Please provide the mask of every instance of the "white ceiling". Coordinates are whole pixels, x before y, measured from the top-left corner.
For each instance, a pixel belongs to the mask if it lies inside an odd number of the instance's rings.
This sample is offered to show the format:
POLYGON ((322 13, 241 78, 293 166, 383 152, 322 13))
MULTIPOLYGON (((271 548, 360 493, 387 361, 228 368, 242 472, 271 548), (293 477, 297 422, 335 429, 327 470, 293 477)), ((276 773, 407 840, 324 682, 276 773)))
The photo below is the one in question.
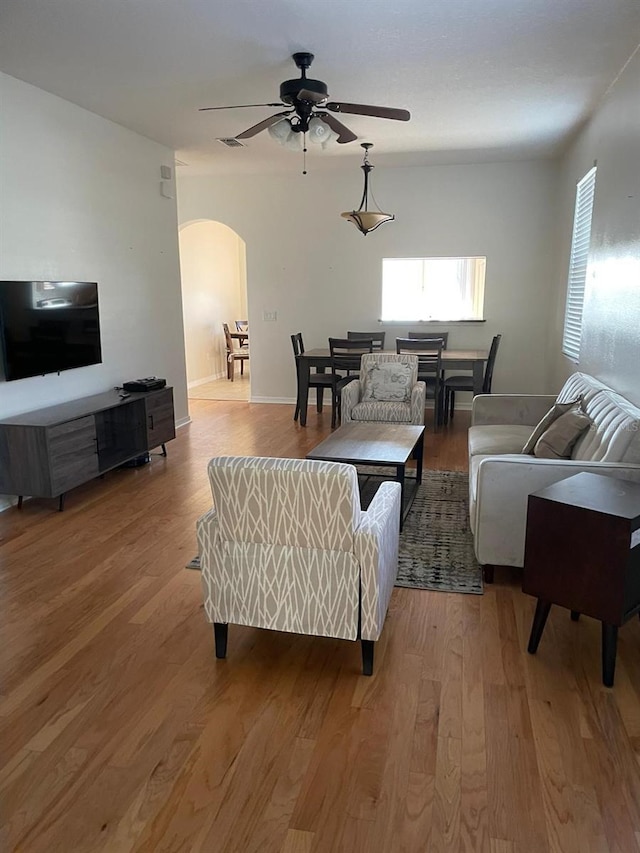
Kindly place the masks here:
POLYGON ((245 149, 226 149, 215 137, 233 136, 278 110, 265 108, 198 113, 198 106, 277 102, 280 81, 300 76, 289 56, 296 50, 310 50, 316 57, 309 76, 327 82, 331 99, 410 109, 413 118, 408 123, 358 116, 339 117, 360 137, 357 142, 324 151, 311 147, 309 168, 345 163, 344 156, 362 156, 358 141, 374 142, 374 161, 409 163, 512 159, 555 155, 592 111, 640 42, 640 0, 381 0, 37 0, 2 0, 0 7, 0 70, 66 99, 174 149, 190 171, 290 169, 297 155, 280 147, 266 132, 246 141, 245 149))

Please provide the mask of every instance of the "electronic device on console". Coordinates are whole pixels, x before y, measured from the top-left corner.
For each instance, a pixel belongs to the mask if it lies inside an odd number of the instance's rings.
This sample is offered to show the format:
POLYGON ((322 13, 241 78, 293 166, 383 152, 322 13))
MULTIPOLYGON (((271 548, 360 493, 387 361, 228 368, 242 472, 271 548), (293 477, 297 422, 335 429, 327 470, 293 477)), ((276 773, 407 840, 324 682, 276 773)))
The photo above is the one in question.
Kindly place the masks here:
POLYGON ((162 389, 166 386, 166 379, 158 378, 154 376, 124 382, 122 387, 124 392, 144 392, 162 389))

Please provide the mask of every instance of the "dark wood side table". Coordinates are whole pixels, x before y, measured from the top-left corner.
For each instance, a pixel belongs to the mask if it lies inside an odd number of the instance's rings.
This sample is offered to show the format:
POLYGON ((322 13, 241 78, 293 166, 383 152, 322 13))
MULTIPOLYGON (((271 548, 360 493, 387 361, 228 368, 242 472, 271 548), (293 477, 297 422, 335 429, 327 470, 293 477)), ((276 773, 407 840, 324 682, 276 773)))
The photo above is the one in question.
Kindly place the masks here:
POLYGON ((640 610, 640 484, 597 474, 579 473, 530 495, 528 503, 523 590, 538 599, 527 651, 534 654, 537 650, 551 605, 557 604, 571 610, 573 620, 584 614, 602 621, 602 664, 603 684, 613 687, 618 628, 640 610))

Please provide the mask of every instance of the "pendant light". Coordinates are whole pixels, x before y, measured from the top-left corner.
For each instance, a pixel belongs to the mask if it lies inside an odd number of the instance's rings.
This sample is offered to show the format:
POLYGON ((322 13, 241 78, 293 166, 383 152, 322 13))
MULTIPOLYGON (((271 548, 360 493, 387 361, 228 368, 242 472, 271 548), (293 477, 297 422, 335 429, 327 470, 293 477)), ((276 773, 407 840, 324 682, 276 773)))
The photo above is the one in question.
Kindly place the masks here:
POLYGON ((371 191, 371 199, 376 208, 372 210, 368 210, 369 194, 369 174, 374 167, 369 163, 368 156, 368 150, 374 146, 370 143, 362 143, 361 146, 364 150, 364 155, 363 164, 361 167, 364 173, 364 189, 360 205, 358 209, 350 212, 343 212, 341 216, 354 224, 359 231, 365 236, 370 232, 374 230, 382 224, 395 219, 395 215, 385 213, 380 210, 371 191))

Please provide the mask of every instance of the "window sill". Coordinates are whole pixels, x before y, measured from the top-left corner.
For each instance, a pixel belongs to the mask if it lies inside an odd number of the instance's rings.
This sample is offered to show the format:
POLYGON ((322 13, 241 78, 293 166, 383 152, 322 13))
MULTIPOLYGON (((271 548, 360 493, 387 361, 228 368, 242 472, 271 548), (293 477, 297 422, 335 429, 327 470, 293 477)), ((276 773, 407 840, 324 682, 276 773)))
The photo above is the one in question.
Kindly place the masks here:
POLYGON ((484 319, 472 319, 450 320, 389 320, 379 319, 377 323, 388 325, 399 325, 403 326, 412 325, 426 326, 439 325, 450 325, 455 324, 459 325, 464 324, 479 324, 488 322, 484 319))

